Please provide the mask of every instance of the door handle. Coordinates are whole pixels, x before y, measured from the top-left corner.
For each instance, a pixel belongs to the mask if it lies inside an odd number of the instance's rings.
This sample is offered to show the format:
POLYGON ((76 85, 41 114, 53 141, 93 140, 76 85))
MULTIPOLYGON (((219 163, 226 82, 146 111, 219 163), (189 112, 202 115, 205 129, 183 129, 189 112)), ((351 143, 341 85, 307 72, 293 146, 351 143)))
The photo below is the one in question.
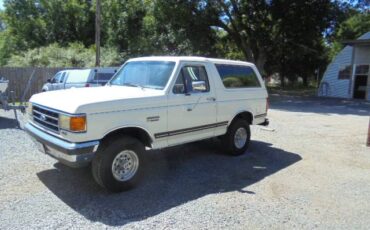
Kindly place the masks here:
POLYGON ((216 98, 214 97, 209 97, 207 98, 206 99, 206 100, 211 101, 216 101, 216 98))

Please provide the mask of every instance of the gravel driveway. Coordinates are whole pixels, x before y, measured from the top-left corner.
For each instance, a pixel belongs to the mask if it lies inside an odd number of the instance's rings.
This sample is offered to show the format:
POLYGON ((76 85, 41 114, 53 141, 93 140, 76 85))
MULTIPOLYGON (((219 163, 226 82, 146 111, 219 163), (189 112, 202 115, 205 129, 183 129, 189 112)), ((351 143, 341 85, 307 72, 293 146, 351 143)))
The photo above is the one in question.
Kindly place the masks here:
POLYGON ((147 152, 150 163, 145 179, 140 186, 133 190, 119 194, 110 194, 102 190, 94 183, 89 168, 81 169, 73 169, 65 167, 49 157, 38 152, 29 137, 21 130, 16 128, 13 113, 0 110, 0 229, 35 229, 41 228, 54 229, 81 228, 85 229, 114 227, 132 229, 259 229, 263 228, 284 229, 314 229, 368 229, 370 225, 370 148, 365 146, 370 110, 370 103, 340 100, 281 96, 272 95, 270 115, 271 129, 266 130, 256 127, 252 127, 252 140, 248 154, 238 157, 225 156, 219 150, 219 143, 212 141, 204 141, 159 151, 147 152))

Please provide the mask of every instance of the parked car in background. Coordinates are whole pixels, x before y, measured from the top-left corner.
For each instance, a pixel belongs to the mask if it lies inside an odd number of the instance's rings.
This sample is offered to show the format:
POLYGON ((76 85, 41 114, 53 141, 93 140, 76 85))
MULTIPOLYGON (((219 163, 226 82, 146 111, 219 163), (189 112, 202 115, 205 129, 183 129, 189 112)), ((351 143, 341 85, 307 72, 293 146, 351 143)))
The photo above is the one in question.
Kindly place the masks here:
POLYGON ((117 70, 117 68, 108 67, 106 68, 80 69, 70 70, 64 70, 57 73, 54 77, 50 79, 44 84, 42 88, 42 92, 72 88, 91 87, 103 86, 109 81, 117 70))

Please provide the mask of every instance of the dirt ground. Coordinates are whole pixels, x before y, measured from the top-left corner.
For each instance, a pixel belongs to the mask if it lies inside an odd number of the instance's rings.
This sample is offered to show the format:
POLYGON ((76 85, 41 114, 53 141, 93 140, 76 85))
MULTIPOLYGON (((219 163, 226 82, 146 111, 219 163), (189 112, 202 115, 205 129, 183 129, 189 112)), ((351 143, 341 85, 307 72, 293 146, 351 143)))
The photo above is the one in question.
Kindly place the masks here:
POLYGON ((370 148, 365 145, 368 131, 370 108, 370 102, 271 95, 271 108, 268 112, 271 123, 269 128, 252 127, 252 143, 247 153, 239 157, 232 157, 222 154, 218 141, 203 141, 159 151, 148 151, 149 165, 143 182, 135 189, 119 194, 110 194, 100 189, 92 179, 89 168, 81 169, 71 169, 38 152, 34 144, 22 130, 17 128, 11 112, 0 111, 0 229, 27 229, 42 228, 63 229, 72 228, 93 229, 97 228, 158 229, 267 229, 369 229, 370 222, 370 148))

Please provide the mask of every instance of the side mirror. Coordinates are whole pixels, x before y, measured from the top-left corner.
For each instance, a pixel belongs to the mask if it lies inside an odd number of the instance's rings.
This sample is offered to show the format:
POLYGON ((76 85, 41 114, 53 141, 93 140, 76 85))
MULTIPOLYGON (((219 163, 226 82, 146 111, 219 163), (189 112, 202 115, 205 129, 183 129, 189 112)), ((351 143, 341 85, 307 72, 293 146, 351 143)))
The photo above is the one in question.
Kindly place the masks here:
POLYGON ((47 82, 50 83, 51 83, 51 79, 47 79, 47 82))
POLYGON ((197 91, 199 92, 203 92, 207 90, 207 86, 205 81, 193 81, 192 84, 193 91, 197 92, 197 91))

